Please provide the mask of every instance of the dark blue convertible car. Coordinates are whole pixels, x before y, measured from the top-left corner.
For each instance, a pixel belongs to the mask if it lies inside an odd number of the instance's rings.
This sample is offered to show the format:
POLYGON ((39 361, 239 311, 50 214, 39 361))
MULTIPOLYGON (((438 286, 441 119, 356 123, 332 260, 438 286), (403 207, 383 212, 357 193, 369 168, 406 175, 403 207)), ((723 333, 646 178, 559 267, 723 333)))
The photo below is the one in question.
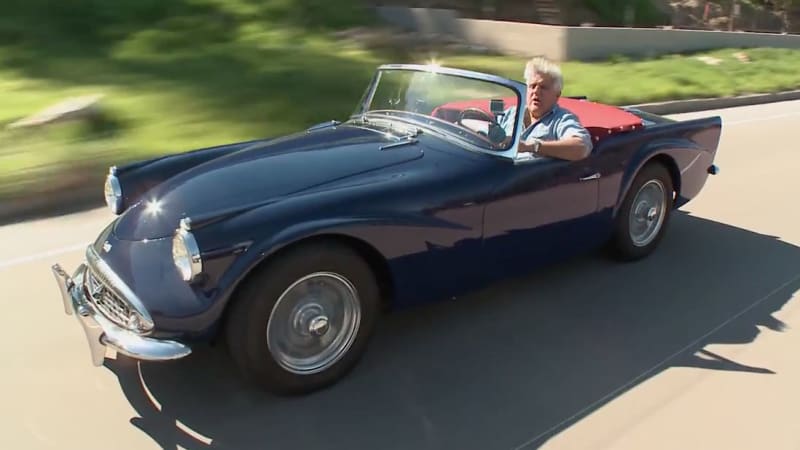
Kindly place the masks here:
POLYGON ((67 314, 75 314, 86 333, 94 364, 101 365, 109 349, 140 360, 171 360, 188 356, 195 344, 219 337, 228 344, 233 359, 247 378, 279 394, 308 392, 333 383, 353 367, 363 353, 382 311, 462 295, 505 277, 515 276, 602 246, 623 260, 637 260, 655 250, 665 231, 672 211, 698 195, 709 175, 718 172, 713 163, 722 130, 720 117, 681 121, 575 98, 561 98, 561 104, 574 112, 593 135, 594 149, 588 158, 573 162, 518 153, 521 125, 508 137, 496 124, 499 115, 525 101, 525 84, 483 73, 421 65, 381 65, 349 120, 326 122, 288 136, 238 143, 176 154, 111 169, 105 184, 106 203, 117 216, 86 249, 84 263, 70 274, 57 264, 53 267, 67 314))

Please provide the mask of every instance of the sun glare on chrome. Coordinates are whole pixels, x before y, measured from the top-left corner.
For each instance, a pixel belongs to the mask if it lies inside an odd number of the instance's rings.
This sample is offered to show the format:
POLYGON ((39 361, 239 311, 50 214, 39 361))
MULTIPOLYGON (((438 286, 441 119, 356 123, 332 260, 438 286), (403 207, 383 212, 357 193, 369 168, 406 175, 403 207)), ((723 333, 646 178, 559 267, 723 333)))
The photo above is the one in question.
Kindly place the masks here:
POLYGON ((161 201, 157 200, 151 200, 146 203, 145 211, 148 215, 155 216, 161 213, 162 209, 161 201))

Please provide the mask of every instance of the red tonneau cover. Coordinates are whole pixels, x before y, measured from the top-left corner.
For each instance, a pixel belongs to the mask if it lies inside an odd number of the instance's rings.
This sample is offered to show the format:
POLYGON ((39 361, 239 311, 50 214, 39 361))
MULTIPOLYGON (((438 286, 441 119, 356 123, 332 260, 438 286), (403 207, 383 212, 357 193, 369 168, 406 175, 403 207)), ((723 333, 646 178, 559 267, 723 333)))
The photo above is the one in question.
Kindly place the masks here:
MULTIPOLYGON (((635 130, 644 127, 642 120, 637 116, 617 107, 589 101, 562 97, 559 101, 559 105, 576 115, 582 124, 591 134, 595 143, 606 137, 617 133, 635 130)), ((449 120, 456 120, 461 110, 470 107, 479 108, 489 113, 489 99, 482 100, 471 100, 447 103, 434 109, 432 115, 449 120)), ((516 97, 503 98, 506 108, 516 103, 516 97)))

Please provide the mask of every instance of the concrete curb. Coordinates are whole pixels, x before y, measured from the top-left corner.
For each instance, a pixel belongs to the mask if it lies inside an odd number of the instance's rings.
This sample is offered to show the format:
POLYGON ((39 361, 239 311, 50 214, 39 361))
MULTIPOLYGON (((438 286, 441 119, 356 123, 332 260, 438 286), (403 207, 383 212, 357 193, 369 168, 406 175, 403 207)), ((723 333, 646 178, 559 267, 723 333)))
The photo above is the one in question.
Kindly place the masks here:
MULTIPOLYGON (((0 204, 0 225, 41 218, 51 217, 103 206, 102 195, 102 180, 89 176, 83 185, 60 190, 51 194, 38 194, 32 198, 16 199, 4 204, 0 204)), ((664 115, 685 113, 794 100, 800 100, 800 90, 768 94, 758 94, 735 97, 681 100, 626 106, 655 114, 664 115)))
POLYGON ((681 100, 633 105, 628 106, 628 107, 659 115, 677 114, 753 105, 795 100, 800 100, 800 90, 782 92, 767 94, 757 94, 733 97, 715 98, 681 100))

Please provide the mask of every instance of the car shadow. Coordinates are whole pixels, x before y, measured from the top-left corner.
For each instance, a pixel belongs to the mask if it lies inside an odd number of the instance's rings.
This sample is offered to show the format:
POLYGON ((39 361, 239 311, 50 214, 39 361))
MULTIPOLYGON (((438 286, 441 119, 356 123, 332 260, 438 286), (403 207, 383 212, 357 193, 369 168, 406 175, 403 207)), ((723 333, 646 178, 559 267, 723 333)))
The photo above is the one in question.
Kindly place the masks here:
POLYGON ((770 367, 755 367, 716 355, 705 347, 711 344, 748 344, 758 336, 761 327, 780 332, 785 326, 773 316, 800 287, 800 248, 773 237, 678 212, 660 248, 650 258, 631 264, 616 263, 591 254, 525 277, 505 282, 464 298, 397 312, 386 317, 362 361, 344 380, 330 388, 304 397, 282 398, 265 393, 242 383, 222 347, 201 349, 187 359, 170 363, 138 363, 123 356, 105 363, 118 377, 123 391, 138 415, 130 421, 164 448, 253 448, 354 449, 513 448, 527 442, 532 449, 638 384, 672 367, 745 372, 757 377, 774 374, 770 367))

